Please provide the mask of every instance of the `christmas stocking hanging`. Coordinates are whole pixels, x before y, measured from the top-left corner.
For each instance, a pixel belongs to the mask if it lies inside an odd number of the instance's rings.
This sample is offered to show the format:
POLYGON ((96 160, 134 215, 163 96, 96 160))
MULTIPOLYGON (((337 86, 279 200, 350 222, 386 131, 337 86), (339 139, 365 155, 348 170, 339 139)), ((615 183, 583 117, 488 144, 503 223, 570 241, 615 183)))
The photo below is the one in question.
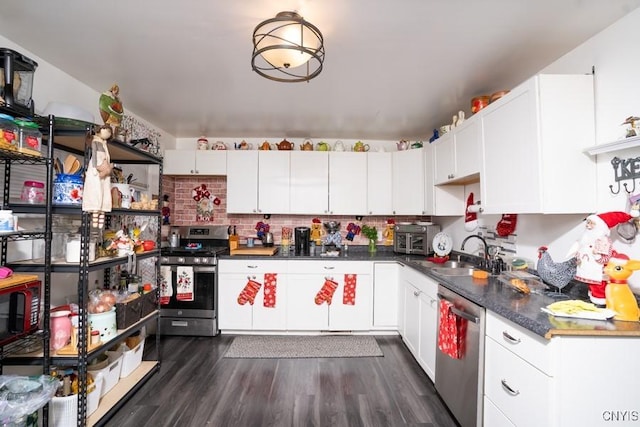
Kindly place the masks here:
POLYGON ((336 282, 329 278, 326 278, 324 283, 322 287, 315 297, 315 304, 320 305, 326 301, 328 305, 331 305, 331 301, 334 293, 338 285, 336 282))
POLYGON ((474 196, 473 192, 470 192, 466 203, 465 216, 465 222, 464 227, 466 231, 473 231, 478 227, 477 212, 470 212, 470 207, 474 206, 474 196))
POLYGON ((261 286, 262 285, 254 280, 249 279, 246 285, 237 298, 238 304, 243 305, 249 302, 250 305, 253 305, 256 296, 261 286))
POLYGON ((496 227, 496 231, 499 236, 504 237, 508 236, 514 232, 516 228, 517 218, 517 214, 503 214, 501 218, 496 227))

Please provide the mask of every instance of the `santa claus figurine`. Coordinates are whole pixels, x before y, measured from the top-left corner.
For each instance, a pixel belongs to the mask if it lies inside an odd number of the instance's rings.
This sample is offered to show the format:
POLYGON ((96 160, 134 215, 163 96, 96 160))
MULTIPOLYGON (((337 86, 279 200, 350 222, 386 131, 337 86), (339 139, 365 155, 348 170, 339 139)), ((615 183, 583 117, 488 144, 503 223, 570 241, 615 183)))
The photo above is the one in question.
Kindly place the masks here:
POLYGON ((631 220, 631 216, 624 212, 609 212, 607 213, 589 215, 586 219, 586 229, 581 239, 572 246, 570 253, 575 255, 578 261, 575 279, 588 285, 590 301, 597 305, 606 305, 605 289, 607 281, 604 275, 604 268, 613 254, 612 241, 610 237, 610 229, 618 224, 631 220))

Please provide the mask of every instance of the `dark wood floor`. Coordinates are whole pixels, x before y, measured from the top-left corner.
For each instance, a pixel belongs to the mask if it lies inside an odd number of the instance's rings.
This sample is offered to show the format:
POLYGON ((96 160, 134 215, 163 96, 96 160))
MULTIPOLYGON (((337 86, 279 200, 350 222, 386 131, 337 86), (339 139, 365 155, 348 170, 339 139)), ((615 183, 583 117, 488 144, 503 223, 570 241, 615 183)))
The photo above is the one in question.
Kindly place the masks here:
POLYGON ((163 337, 161 341, 161 369, 118 412, 106 425, 127 427, 154 426, 222 426, 226 427, 281 426, 393 426, 457 426, 434 389, 433 383, 421 369, 397 336, 379 336, 377 340, 385 357, 306 359, 228 359, 222 358, 234 336, 223 335, 214 338, 182 337, 163 337))

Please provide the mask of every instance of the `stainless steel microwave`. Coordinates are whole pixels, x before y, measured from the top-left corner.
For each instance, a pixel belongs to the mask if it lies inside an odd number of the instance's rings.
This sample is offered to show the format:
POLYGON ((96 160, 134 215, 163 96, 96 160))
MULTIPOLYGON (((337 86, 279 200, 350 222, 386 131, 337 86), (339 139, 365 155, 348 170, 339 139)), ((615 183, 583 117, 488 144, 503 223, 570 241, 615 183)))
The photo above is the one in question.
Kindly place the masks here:
POLYGON ((427 256, 433 254, 432 242, 434 237, 441 229, 439 225, 399 224, 394 227, 394 252, 398 253, 423 255, 427 256))

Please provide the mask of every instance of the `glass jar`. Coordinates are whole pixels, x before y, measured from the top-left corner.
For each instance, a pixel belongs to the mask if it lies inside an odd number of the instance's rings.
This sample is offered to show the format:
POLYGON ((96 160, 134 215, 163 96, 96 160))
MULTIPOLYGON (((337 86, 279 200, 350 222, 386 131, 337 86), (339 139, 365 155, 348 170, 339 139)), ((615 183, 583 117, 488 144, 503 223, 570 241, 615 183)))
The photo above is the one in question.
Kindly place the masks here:
POLYGON ((44 183, 37 181, 25 181, 23 185, 21 196, 21 201, 32 204, 41 204, 45 202, 45 187, 44 183))
POLYGON ((0 114, 0 149, 9 150, 17 150, 19 134, 19 127, 15 123, 13 117, 6 114, 0 114))
POLYGON ((39 129, 37 124, 28 120, 14 120, 19 129, 18 146, 18 151, 29 154, 39 156, 41 155, 42 139, 42 134, 39 129))

